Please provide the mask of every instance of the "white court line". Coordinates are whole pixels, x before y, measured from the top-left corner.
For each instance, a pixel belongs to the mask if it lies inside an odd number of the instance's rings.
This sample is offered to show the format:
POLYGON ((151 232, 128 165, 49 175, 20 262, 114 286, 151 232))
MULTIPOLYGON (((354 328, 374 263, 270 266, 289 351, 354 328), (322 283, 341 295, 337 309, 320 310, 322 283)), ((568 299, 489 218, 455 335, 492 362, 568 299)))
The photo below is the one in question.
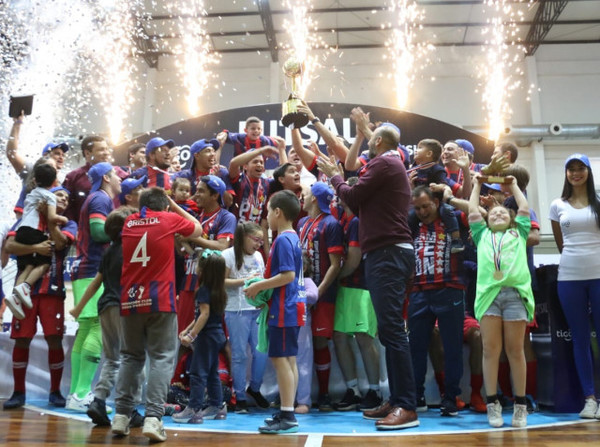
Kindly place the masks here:
POLYGON ((323 442, 323 434, 309 434, 307 437, 304 447, 321 447, 323 442))

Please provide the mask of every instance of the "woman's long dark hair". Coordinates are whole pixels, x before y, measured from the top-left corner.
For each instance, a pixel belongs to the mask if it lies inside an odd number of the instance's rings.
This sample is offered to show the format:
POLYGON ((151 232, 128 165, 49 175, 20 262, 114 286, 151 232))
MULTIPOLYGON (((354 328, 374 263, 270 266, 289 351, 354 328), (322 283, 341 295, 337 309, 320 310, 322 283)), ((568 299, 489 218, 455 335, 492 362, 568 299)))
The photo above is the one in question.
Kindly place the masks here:
POLYGON ((243 267, 244 249, 245 237, 249 234, 253 233, 257 233, 262 234, 262 227, 255 223, 251 222, 240 222, 237 226, 234 235, 234 250, 236 265, 236 269, 239 270, 243 267))
POLYGON ((198 262, 198 275, 200 284, 208 289, 210 293, 210 305, 211 313, 222 315, 227 304, 227 296, 225 288, 225 272, 226 268, 225 259, 221 256, 217 254, 212 254, 206 257, 201 256, 198 262))
POLYGON ((291 163, 287 162, 275 169, 273 173, 273 177, 274 181, 271 184, 269 188, 269 194, 271 195, 275 193, 284 189, 283 185, 280 180, 280 179, 284 177, 288 168, 295 165, 291 163))
MULTIPOLYGON (((586 189, 589 206, 591 207, 592 211, 595 215, 597 224, 600 229, 600 201, 596 192, 592 170, 587 165, 588 176, 586 184, 586 189)), ((569 182, 566 175, 566 167, 565 169, 565 177, 561 199, 566 201, 572 196, 573 192, 573 187, 569 182)))

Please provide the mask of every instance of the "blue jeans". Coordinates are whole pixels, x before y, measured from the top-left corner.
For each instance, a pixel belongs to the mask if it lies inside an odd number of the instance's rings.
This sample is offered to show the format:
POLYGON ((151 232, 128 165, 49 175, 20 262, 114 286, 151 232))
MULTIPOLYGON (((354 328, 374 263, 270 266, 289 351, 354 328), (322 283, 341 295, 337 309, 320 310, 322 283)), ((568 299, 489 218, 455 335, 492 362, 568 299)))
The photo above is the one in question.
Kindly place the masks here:
POLYGON ((574 361, 584 396, 594 395, 594 370, 591 349, 591 340, 589 320, 589 309, 591 308, 592 317, 596 333, 600 335, 600 278, 591 280, 569 281, 558 281, 557 289, 561 305, 572 335, 574 361))
POLYGON ((416 407, 416 395, 415 384, 407 332, 403 316, 403 307, 405 299, 406 283, 414 271, 414 250, 391 245, 368 252, 365 262, 365 276, 377 318, 379 337, 382 344, 386 349, 386 366, 390 391, 390 405, 398 406, 410 411, 414 411, 416 407))
POLYGON ((224 333, 221 329, 208 329, 210 330, 200 332, 197 338, 194 342, 194 351, 192 355, 190 371, 190 393, 189 406, 195 410, 202 409, 204 402, 204 391, 206 387, 208 398, 208 402, 210 406, 220 406, 223 402, 222 388, 219 376, 219 352, 225 346, 226 340, 224 333))
POLYGON ((408 309, 408 316, 409 338, 416 385, 417 396, 422 397, 425 390, 424 385, 427 368, 427 356, 433 328, 437 319, 444 351, 445 397, 453 401, 461 393, 459 385, 463 372, 462 352, 463 338, 464 306, 464 291, 452 288, 445 288, 436 290, 418 291, 411 294, 408 309))
POLYGON ((247 351, 249 344, 252 357, 250 386, 253 391, 260 391, 267 362, 268 357, 266 353, 259 352, 256 348, 258 341, 258 326, 256 320, 261 310, 256 308, 256 310, 234 311, 225 311, 225 320, 229 334, 229 338, 232 354, 232 363, 231 367, 232 371, 233 386, 237 400, 242 401, 246 400, 246 385, 248 360, 247 351))

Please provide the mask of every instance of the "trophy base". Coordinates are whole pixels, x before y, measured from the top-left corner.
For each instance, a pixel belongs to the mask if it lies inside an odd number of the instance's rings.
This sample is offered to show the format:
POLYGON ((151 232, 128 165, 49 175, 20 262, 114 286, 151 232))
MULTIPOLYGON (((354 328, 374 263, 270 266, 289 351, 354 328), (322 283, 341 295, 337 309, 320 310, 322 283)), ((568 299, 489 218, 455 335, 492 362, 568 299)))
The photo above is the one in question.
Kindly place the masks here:
POLYGON ((287 128, 291 126, 294 128, 302 128, 308 124, 309 120, 307 115, 299 112, 293 112, 289 113, 282 117, 281 121, 283 125, 287 128))
POLYGON ((507 179, 507 177, 503 176, 484 175, 480 176, 480 178, 481 183, 496 184, 510 184, 512 180, 507 179))

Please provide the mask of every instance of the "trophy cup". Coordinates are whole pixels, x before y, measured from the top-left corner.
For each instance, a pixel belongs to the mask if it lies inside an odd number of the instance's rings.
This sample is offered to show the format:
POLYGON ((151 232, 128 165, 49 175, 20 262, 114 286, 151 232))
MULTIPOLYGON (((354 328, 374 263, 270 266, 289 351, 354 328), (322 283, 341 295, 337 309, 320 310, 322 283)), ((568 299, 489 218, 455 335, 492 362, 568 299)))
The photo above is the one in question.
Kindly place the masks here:
POLYGON ((308 124, 308 116, 297 111, 297 107, 301 102, 298 91, 298 79, 302 74, 304 67, 303 62, 294 57, 290 57, 283 65, 283 71, 286 76, 290 78, 291 86, 291 92, 287 100, 282 103, 282 117, 281 122, 286 127, 301 128, 308 124))

